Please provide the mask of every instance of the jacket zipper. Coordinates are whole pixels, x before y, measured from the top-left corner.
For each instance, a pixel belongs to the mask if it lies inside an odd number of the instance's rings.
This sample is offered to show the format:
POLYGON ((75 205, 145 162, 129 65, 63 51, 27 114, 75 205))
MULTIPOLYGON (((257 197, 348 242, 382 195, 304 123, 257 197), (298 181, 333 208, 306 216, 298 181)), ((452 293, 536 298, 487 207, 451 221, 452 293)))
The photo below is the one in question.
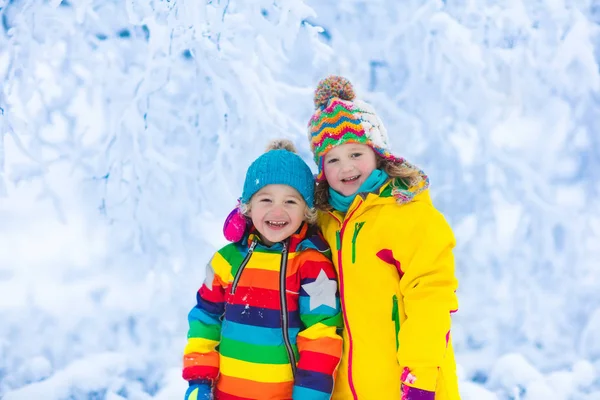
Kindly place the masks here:
POLYGON ((397 352, 399 349, 399 337, 398 337, 400 329, 400 321, 398 305, 398 295, 394 294, 392 299, 393 303, 392 314, 392 320, 394 321, 395 327, 396 349, 397 352))
POLYGON ((280 268, 280 294, 282 325, 282 331, 285 345, 291 365, 293 376, 296 376, 296 361, 289 335, 289 328, 288 313, 286 289, 287 265, 288 251, 286 242, 283 242, 283 247, 280 268))
POLYGON ((355 263, 356 255, 356 243, 359 232, 365 223, 365 221, 361 222, 359 222, 355 223, 355 229, 352 240, 352 261, 353 265, 355 263))
POLYGON ((232 284, 231 292, 232 296, 234 294, 237 287, 242 274, 243 270, 249 261, 250 258, 257 244, 257 238, 254 238, 248 250, 247 254, 243 260, 235 276, 234 280, 232 284))
POLYGON ((340 284, 340 297, 344 322, 348 334, 349 344, 348 374, 348 381, 354 399, 357 400, 358 398, 356 390, 354 386, 352 374, 353 350, 353 344, 350 326, 348 322, 347 314, 345 305, 344 284, 344 279, 342 263, 342 255, 341 248, 344 232, 347 224, 351 217, 361 204, 360 201, 357 206, 343 221, 341 229, 336 232, 337 236, 336 241, 338 245, 338 264, 340 284))

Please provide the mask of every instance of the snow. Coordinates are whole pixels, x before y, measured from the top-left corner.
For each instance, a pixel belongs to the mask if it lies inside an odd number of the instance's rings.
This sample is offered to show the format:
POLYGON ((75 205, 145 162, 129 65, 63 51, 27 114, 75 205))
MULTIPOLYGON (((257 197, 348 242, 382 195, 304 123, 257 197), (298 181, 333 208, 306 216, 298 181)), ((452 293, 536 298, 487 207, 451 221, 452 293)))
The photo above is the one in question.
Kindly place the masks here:
POLYGON ((527 0, 504 1, 384 0, 211 2, 130 0, 0 1, 0 397, 4 399, 182 399, 187 384, 181 379, 181 357, 186 338, 187 315, 206 273, 208 258, 225 243, 221 224, 238 200, 246 168, 274 137, 292 139, 302 157, 315 169, 306 138, 306 125, 313 110, 312 89, 327 74, 341 74, 352 80, 358 97, 370 104, 384 123, 394 152, 424 169, 430 177, 433 200, 452 225, 457 239, 456 255, 460 308, 453 316, 453 335, 463 400, 600 400, 600 142, 597 134, 600 130, 600 5, 597 1, 527 0))
POLYGON ((589 359, 594 360, 600 358, 600 308, 597 308, 590 317, 581 334, 580 345, 580 353, 589 359))

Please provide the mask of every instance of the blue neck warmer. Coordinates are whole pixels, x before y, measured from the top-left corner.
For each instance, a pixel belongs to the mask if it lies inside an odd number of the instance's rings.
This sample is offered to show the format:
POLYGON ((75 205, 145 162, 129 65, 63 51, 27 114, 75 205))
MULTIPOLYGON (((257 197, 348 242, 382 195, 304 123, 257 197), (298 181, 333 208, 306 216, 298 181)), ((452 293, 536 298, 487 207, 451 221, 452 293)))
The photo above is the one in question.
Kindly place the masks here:
POLYGON ((344 196, 330 187, 329 188, 329 202, 333 208, 341 212, 347 212, 357 194, 373 192, 381 187, 387 180, 389 176, 383 171, 376 168, 355 193, 348 196, 344 196))

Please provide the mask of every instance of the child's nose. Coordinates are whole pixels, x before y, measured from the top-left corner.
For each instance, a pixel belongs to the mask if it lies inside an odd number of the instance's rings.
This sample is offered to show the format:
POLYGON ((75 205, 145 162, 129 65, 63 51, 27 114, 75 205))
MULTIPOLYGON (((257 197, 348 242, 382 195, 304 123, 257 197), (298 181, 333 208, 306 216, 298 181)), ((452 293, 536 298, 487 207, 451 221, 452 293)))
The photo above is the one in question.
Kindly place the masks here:
POLYGON ((282 204, 275 204, 272 209, 271 211, 273 216, 280 216, 284 214, 284 205, 282 204))
POLYGON ((352 163, 348 162, 342 162, 341 166, 341 170, 344 172, 346 172, 352 169, 352 163))

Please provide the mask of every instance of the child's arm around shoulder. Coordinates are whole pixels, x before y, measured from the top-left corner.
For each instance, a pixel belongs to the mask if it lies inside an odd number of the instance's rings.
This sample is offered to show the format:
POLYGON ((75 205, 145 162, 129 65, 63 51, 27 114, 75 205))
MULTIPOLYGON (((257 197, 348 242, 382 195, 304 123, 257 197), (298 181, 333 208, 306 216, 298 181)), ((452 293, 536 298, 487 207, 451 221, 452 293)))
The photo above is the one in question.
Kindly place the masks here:
POLYGON ((206 274, 204 282, 196 294, 196 305, 188 314, 189 329, 187 336, 187 344, 184 351, 183 362, 183 378, 188 381, 190 386, 185 398, 209 398, 213 383, 219 374, 219 355, 216 349, 220 341, 221 331, 221 318, 224 313, 225 301, 225 284, 222 276, 227 273, 226 263, 219 251, 212 258, 206 267, 206 274))
POLYGON ((443 363, 448 345, 451 323, 451 313, 457 310, 458 304, 455 292, 458 285, 454 270, 454 259, 452 251, 455 245, 455 239, 452 230, 442 214, 429 202, 416 201, 407 206, 406 211, 415 217, 414 223, 408 225, 407 239, 397 243, 394 253, 402 254, 401 267, 402 277, 400 281, 400 292, 403 300, 406 319, 400 327, 398 359, 400 364, 405 370, 401 381, 408 386, 429 391, 435 391, 439 368, 443 363))
POLYGON ((302 258, 299 270, 301 287, 299 298, 299 310, 304 329, 297 335, 297 342, 299 357, 293 394, 293 398, 301 400, 314 399, 328 399, 333 391, 333 383, 335 375, 342 353, 342 339, 338 332, 343 323, 341 313, 336 273, 330 259, 322 253, 312 249, 302 251, 302 258))

